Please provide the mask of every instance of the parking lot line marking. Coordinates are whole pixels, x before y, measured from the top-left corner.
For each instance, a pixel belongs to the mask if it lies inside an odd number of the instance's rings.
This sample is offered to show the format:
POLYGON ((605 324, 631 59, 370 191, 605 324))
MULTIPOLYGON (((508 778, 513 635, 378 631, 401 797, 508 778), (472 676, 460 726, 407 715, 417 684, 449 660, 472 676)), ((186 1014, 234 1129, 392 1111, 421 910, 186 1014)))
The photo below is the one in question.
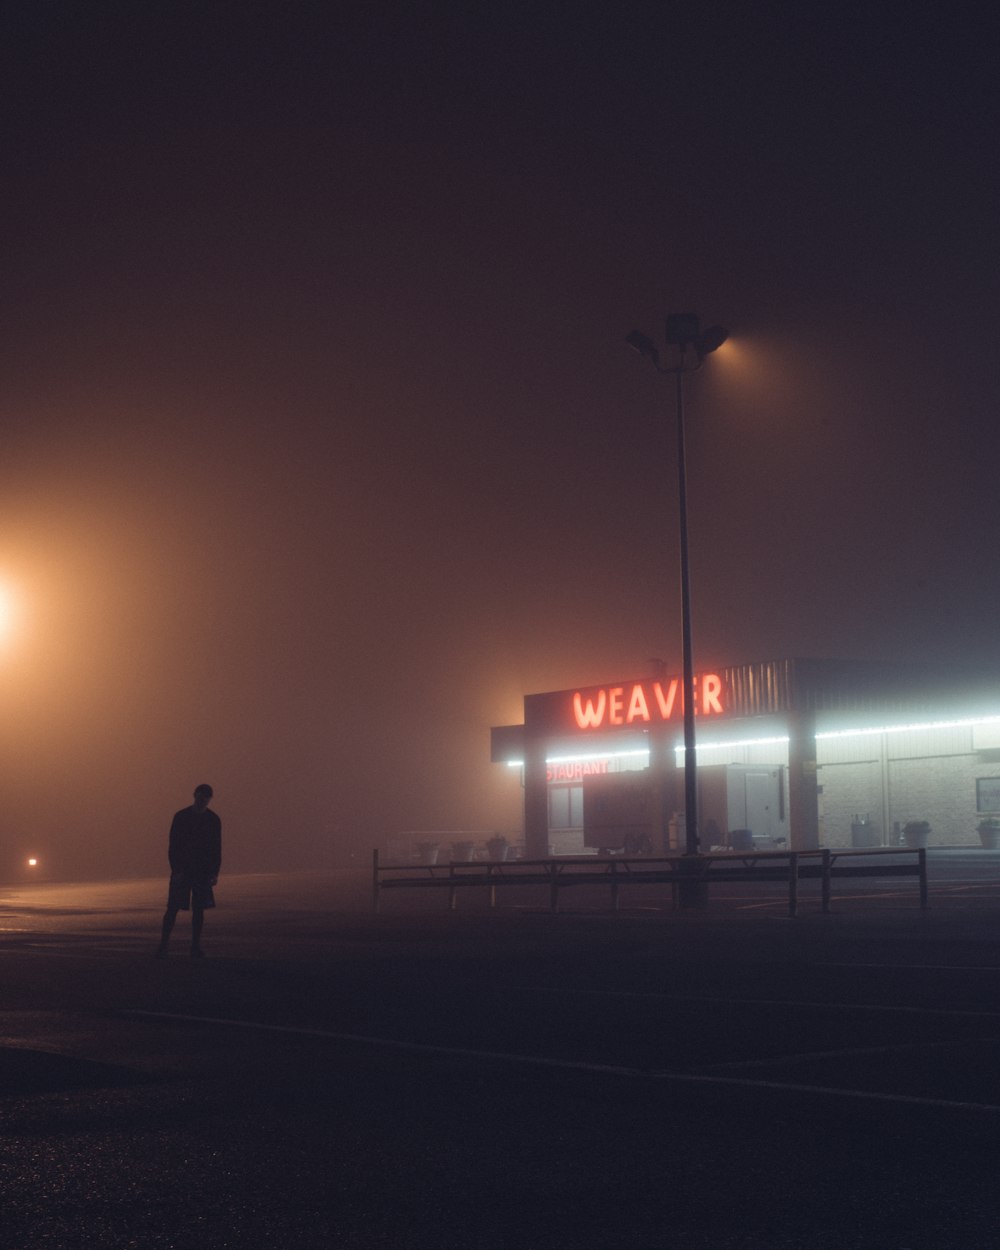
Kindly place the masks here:
POLYGON ((618 1065, 554 1059, 550 1057, 506 1052, 485 1051, 473 1048, 455 1047, 373 1036, 292 1026, 275 1025, 229 1018, 202 1017, 186 1014, 157 1012, 142 1010, 131 1010, 120 1013, 126 1016, 239 1028, 247 1030, 354 1043, 377 1047, 458 1057, 466 1057, 631 1077, 647 1077, 651 1073, 642 1069, 618 1065))
MULTIPOLYGON (((922 1052, 955 1048, 957 1043, 953 1038, 940 1041, 917 1041, 862 1047, 850 1047, 821 1051, 806 1051, 773 1055, 754 1059, 721 1061, 705 1065, 706 1069, 715 1072, 727 1069, 743 1069, 772 1067, 804 1062, 897 1054, 904 1052, 922 1052)), ((996 1046, 1000 1039, 993 1037, 975 1039, 976 1046, 996 1046)))
POLYGON ((375 1047, 459 1058, 466 1058, 649 1080, 666 1083, 710 1086, 719 1085, 876 1102, 1000 1114, 1000 1105, 872 1091, 735 1077, 682 1073, 561 1059, 529 1054, 490 1051, 292 1026, 273 1025, 230 1018, 203 1017, 187 1014, 131 1010, 120 1013, 126 1016, 166 1021, 177 1021, 334 1041, 343 1041, 375 1047))
POLYGON ((671 1002, 734 1006, 789 1007, 817 1009, 968 1018, 1000 1019, 1000 1012, 994 1011, 961 1010, 878 1004, 827 1002, 807 1000, 781 1000, 665 994, 652 991, 589 990, 566 987, 539 986, 538 991, 553 994, 661 1000, 671 1002))
POLYGON ((859 968, 898 971, 932 971, 955 972, 988 972, 993 973, 1000 972, 1000 965, 928 965, 906 964, 840 962, 826 961, 816 963, 810 966, 816 967, 858 969, 859 968))
POLYGON ((1000 1106, 992 1104, 854 1089, 742 1078, 691 1074, 654 1073, 653 1076, 676 1083, 715 1084, 802 1093, 818 1096, 830 1096, 856 1100, 957 1110, 968 1110, 995 1114, 1000 1112, 1000 1106))

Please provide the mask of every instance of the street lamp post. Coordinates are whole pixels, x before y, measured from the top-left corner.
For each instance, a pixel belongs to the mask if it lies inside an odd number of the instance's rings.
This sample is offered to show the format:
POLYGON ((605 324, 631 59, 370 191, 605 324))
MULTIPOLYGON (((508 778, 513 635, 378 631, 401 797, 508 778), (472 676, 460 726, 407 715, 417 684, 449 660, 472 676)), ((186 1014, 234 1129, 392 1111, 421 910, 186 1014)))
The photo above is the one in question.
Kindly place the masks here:
POLYGON ((720 347, 727 337, 727 332, 716 325, 702 332, 696 314, 669 314, 666 319, 666 344, 676 349, 676 363, 668 366, 661 363, 658 349, 646 335, 634 330, 625 338, 631 347, 649 359, 659 373, 675 376, 676 396, 678 488, 682 636, 685 810, 685 854, 694 856, 699 853, 698 831, 694 677, 690 593, 683 381, 684 375, 701 367, 706 357, 720 347))

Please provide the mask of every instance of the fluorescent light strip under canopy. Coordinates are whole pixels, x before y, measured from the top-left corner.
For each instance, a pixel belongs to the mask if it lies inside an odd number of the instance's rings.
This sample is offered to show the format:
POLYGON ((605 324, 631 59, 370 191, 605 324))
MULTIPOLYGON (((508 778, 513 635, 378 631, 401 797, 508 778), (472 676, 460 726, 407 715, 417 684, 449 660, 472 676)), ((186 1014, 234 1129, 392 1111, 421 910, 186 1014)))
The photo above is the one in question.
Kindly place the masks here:
MULTIPOLYGON (((603 760, 615 758, 627 758, 631 757, 648 759, 649 753, 647 748, 625 750, 606 752, 593 752, 568 755, 549 756, 545 759, 546 764, 561 763, 573 763, 591 760, 603 760)), ((523 759, 506 761, 508 767, 523 767, 523 759)))
MULTIPOLYGON (((839 739, 844 738, 959 728, 969 728, 981 725, 1000 725, 1000 715, 972 718, 919 722, 818 732, 815 736, 817 740, 839 739)), ((626 751, 594 752, 546 757, 546 763, 566 763, 597 759, 625 758, 629 757, 649 759, 648 748, 626 751)), ((787 745, 790 738, 786 735, 719 742, 698 742, 697 752, 767 745, 787 745)), ((508 767, 523 767, 523 760, 507 760, 508 767)), ((684 746, 680 745, 674 747, 675 755, 683 756, 684 746)))

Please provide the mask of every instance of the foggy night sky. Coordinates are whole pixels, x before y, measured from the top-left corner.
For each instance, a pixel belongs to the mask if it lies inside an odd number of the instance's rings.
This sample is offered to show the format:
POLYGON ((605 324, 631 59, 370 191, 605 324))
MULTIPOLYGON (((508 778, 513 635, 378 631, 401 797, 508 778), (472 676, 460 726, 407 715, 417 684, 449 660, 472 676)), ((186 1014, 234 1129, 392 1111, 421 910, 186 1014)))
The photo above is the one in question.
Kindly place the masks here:
POLYGON ((61 876, 163 871, 169 816, 207 779, 225 826, 225 870, 329 865, 400 830, 518 828, 518 779, 489 761, 489 725, 520 721, 523 694, 643 675, 653 655, 680 669, 673 390, 622 342, 634 326, 662 341, 662 314, 692 309, 734 337, 686 387, 695 666, 800 656, 996 663, 998 443, 998 18, 979 6, 671 5, 68 3, 12 3, 0 17, 4 271, 0 292, 0 578, 18 599, 19 616, 0 648, 0 838, 9 856, 38 847, 61 876))

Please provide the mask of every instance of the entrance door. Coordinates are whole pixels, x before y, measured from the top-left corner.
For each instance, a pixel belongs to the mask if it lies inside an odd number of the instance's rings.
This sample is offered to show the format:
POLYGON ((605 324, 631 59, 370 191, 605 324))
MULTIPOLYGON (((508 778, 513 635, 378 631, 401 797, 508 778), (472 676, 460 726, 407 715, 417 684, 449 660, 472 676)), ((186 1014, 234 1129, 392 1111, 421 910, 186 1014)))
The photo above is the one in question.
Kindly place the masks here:
POLYGON ((774 838, 779 823, 778 778, 770 772, 749 772, 745 773, 746 816, 747 826, 756 837, 774 838))

